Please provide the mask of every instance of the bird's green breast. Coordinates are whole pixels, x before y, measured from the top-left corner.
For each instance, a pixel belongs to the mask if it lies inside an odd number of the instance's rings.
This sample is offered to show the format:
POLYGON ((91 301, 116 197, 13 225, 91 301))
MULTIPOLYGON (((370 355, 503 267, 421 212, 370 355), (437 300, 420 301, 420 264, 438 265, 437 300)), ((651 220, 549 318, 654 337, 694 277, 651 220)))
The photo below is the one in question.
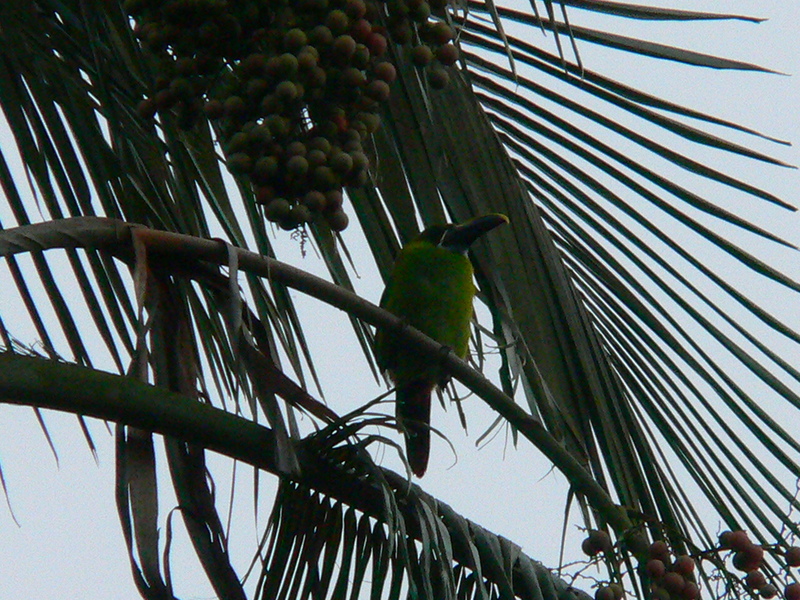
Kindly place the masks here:
MULTIPOLYGON (((461 358, 466 356, 468 346, 474 294, 473 271, 470 261, 465 255, 452 252, 424 241, 415 241, 407 245, 398 256, 392 277, 381 301, 382 306, 409 324, 451 349, 461 358)), ((422 356, 416 352, 398 352, 398 341, 393 333, 379 331, 376 341, 376 350, 380 366, 392 372, 396 382, 421 377, 440 379, 437 360, 422 356)))

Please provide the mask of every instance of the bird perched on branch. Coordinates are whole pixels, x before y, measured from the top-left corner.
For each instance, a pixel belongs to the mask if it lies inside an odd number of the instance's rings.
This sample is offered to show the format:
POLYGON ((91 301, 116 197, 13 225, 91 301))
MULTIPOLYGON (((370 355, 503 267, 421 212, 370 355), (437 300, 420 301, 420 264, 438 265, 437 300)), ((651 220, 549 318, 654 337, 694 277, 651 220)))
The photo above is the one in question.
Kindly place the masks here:
MULTIPOLYGON (((483 235, 509 220, 503 214, 488 214, 460 224, 434 225, 426 230, 401 249, 380 302, 382 307, 451 350, 462 359, 467 355, 474 296, 473 268, 466 254, 471 244, 483 235)), ((396 385, 396 414, 398 423, 404 432, 407 458, 413 472, 420 478, 424 475, 429 459, 431 394, 435 386, 443 387, 448 379, 437 360, 405 345, 392 331, 378 329, 376 336, 376 355, 379 367, 387 373, 396 385)))

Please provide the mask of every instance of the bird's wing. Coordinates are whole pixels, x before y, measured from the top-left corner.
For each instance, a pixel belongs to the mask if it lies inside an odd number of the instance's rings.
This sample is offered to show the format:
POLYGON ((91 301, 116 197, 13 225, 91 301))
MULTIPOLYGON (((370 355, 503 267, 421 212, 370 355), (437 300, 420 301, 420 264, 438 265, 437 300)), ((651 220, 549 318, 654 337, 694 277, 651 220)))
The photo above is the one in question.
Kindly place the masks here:
MULTIPOLYGON (((393 336, 378 326, 375 336, 375 357, 378 368, 383 372, 385 372, 393 370, 396 362, 395 358, 396 354, 396 345, 391 339, 393 336)), ((380 300, 380 306, 385 309, 388 295, 392 286, 392 281, 390 280, 385 288, 380 300)))

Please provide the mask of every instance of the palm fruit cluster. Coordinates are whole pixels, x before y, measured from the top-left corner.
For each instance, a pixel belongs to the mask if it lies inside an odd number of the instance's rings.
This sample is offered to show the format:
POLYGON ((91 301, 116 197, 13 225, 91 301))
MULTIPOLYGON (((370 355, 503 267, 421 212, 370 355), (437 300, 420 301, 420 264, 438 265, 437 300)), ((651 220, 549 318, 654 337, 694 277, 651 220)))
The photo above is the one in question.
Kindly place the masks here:
POLYGON ((667 544, 663 540, 658 540, 651 545, 648 551, 648 559, 645 565, 646 571, 652 582, 652 599, 657 600, 669 600, 673 599, 694 600, 698 598, 700 593, 699 587, 694 580, 695 562, 693 558, 687 555, 681 555, 673 557, 667 544))
POLYGON ((286 229, 294 229, 322 216, 334 231, 344 230, 349 220, 342 208, 343 186, 363 187, 368 180, 370 164, 364 145, 380 125, 381 106, 387 101, 397 72, 386 50, 394 42, 424 74, 433 89, 448 84, 447 67, 458 59, 453 30, 444 19, 445 0, 125 0, 124 9, 135 20, 134 30, 142 45, 155 57, 157 76, 152 92, 139 104, 139 115, 150 119, 158 112, 175 114, 180 127, 190 128, 201 118, 208 118, 217 130, 229 171, 249 179, 266 218, 286 229))
MULTIPOLYGON (((694 557, 684 554, 676 556, 666 541, 658 540, 650 544, 639 545, 635 551, 626 542, 627 550, 635 553, 640 562, 640 573, 645 574, 650 583, 650 597, 654 600, 697 600, 701 596, 695 575, 697 560, 707 560, 726 573, 724 577, 734 588, 746 590, 751 596, 768 600, 781 596, 785 600, 800 600, 800 582, 790 581, 792 569, 800 567, 800 546, 762 545, 753 543, 745 531, 725 531, 720 534, 718 546, 702 551, 697 551, 694 557), (783 563, 787 576, 782 578, 778 577, 765 566, 765 555, 770 555, 778 561, 783 563), (724 566, 727 561, 732 566, 732 570, 724 566), (732 575, 736 570, 743 575, 732 575)), ((622 565, 615 551, 617 547, 606 532, 598 530, 589 530, 582 544, 582 550, 588 556, 594 558, 602 556, 616 563, 613 572, 619 572, 622 565)), ((624 596, 624 590, 618 582, 601 583, 596 589, 595 600, 621 600, 624 596)))
MULTIPOLYGON (((651 583, 650 595, 655 600, 698 600, 700 593, 699 587, 694 579, 695 562, 693 558, 687 555, 673 557, 668 544, 660 539, 641 548, 644 568, 651 583)), ((590 530, 582 545, 583 552, 592 558, 602 554, 613 555, 614 546, 608 534, 604 531, 590 530)), ((624 590, 618 582, 598 585, 595 595, 595 600, 621 600, 624 596, 624 590)))
MULTIPOLYGON (((742 580, 747 589, 760 597, 768 600, 779 595, 778 586, 769 580, 763 569, 765 553, 770 553, 777 556, 782 556, 787 570, 800 567, 800 547, 796 546, 789 547, 784 550, 770 546, 763 546, 753 543, 745 531, 725 531, 720 534, 719 539, 720 550, 729 550, 731 554, 731 560, 733 568, 744 573, 742 580)), ((784 600, 800 600, 800 584, 794 582, 785 586, 783 593, 784 600)))

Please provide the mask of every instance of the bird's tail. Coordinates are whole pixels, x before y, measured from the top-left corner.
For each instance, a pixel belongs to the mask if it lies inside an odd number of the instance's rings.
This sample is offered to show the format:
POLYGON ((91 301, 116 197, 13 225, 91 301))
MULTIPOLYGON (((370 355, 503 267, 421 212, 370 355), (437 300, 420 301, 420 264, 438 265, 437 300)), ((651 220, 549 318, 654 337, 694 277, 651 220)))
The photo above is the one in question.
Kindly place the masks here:
POLYGON ((418 477, 422 477, 427 469, 430 449, 430 426, 431 394, 434 386, 433 382, 419 381, 414 381, 397 388, 397 402, 396 411, 397 419, 404 432, 406 444, 407 459, 414 474, 418 477))

